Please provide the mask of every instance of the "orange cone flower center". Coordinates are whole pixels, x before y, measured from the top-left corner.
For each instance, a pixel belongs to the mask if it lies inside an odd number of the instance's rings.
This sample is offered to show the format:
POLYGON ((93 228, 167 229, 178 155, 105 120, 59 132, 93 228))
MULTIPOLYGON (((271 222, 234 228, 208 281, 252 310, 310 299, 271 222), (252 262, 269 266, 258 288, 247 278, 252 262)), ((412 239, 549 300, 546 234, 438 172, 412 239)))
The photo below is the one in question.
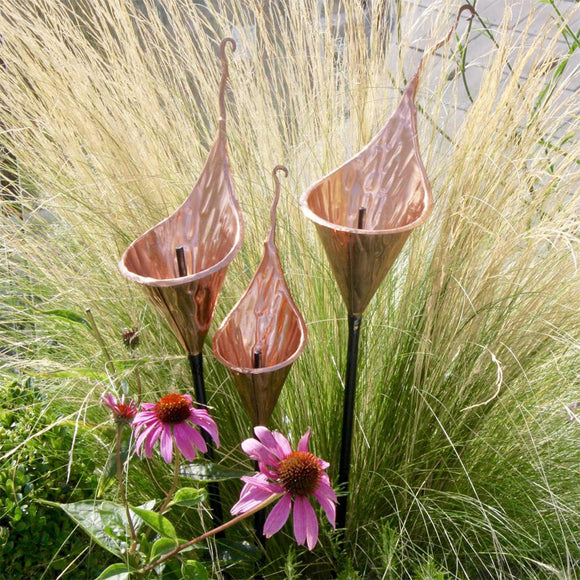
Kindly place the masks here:
POLYGON ((307 496, 312 494, 316 489, 320 481, 323 472, 318 458, 310 452, 294 451, 279 463, 278 468, 279 477, 282 484, 287 491, 293 494, 301 496, 307 496))
POLYGON ((159 420, 163 423, 175 424, 185 421, 190 415, 190 402, 183 396, 179 394, 168 394, 160 399, 155 406, 155 412, 159 420))

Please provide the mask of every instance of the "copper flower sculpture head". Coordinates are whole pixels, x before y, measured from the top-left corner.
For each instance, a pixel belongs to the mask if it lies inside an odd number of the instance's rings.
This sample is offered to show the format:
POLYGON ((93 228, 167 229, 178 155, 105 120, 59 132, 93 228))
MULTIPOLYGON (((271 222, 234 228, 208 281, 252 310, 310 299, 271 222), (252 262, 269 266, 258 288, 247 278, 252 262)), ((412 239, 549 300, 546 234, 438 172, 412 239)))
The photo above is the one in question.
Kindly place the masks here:
POLYGON ((241 247, 243 232, 243 223, 238 203, 235 197, 227 148, 225 94, 228 72, 228 65, 225 49, 228 42, 235 50, 235 41, 225 37, 220 46, 220 57, 222 64, 222 75, 219 92, 220 118, 216 137, 203 170, 190 195, 174 213, 142 235, 129 246, 122 256, 119 267, 125 277, 142 285, 152 301, 168 322, 187 353, 193 355, 199 354, 211 322, 216 303, 228 266, 241 247))
POLYGON ((447 37, 425 53, 414 76, 405 89, 398 107, 386 124, 363 150, 339 167, 309 187, 301 197, 301 206, 306 216, 314 222, 326 252, 342 296, 351 315, 361 315, 395 261, 411 231, 426 221, 432 209, 431 187, 419 150, 415 97, 425 57, 432 53, 449 40, 463 10, 474 10, 466 4, 459 11, 455 25, 447 37))
POLYGON ((254 425, 267 425, 291 366, 302 352, 306 343, 306 327, 302 316, 294 302, 285 281, 275 242, 276 208, 280 193, 280 184, 276 172, 281 171, 287 175, 287 168, 277 165, 273 172, 275 183, 275 196, 271 206, 271 228, 265 243, 265 253, 256 273, 246 291, 216 332, 213 341, 214 355, 229 371, 238 390, 245 409, 254 425))

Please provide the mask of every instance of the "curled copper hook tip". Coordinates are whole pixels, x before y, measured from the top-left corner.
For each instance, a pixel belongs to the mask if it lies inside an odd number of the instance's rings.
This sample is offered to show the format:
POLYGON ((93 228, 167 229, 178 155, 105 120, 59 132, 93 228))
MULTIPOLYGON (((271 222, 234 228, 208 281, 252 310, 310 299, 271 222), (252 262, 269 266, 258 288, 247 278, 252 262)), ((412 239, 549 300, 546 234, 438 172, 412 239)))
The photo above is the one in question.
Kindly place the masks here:
POLYGON ((280 164, 275 166, 272 172, 272 174, 277 181, 278 178, 277 173, 279 172, 283 172, 286 178, 289 174, 288 168, 285 166, 280 164))
POLYGON ((450 41, 454 31, 456 30, 462 13, 467 10, 471 13, 468 21, 471 21, 473 17, 477 14, 473 6, 469 4, 464 4, 459 9, 455 19, 454 23, 445 37, 428 49, 425 52, 419 64, 415 78, 418 79, 423 67, 425 58, 433 54, 440 48, 450 41))
POLYGON ((272 172, 275 184, 275 193, 274 198, 271 205, 270 216, 270 221, 271 225, 269 234, 267 242, 271 243, 275 243, 276 212, 277 205, 280 197, 280 192, 281 186, 280 181, 278 176, 278 172, 283 172, 286 178, 289 174, 287 167, 279 164, 275 166, 272 172))
POLYGON ((468 19, 469 20, 471 20, 477 13, 475 9, 472 5, 468 4, 463 4, 459 9, 457 17, 459 18, 463 11, 466 10, 470 11, 470 15, 468 19))
POLYGON ((231 45, 232 51, 236 51, 237 47, 236 40, 232 37, 224 37, 221 42, 219 48, 219 56, 221 60, 227 59, 227 55, 225 50, 228 43, 231 45))

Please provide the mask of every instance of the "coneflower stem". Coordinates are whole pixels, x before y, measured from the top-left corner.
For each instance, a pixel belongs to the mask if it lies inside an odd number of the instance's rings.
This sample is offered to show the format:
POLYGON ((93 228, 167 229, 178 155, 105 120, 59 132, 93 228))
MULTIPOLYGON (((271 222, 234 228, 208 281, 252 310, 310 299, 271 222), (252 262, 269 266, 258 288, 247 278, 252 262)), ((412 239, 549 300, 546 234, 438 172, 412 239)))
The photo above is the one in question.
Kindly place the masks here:
POLYGON ((119 489, 122 501, 124 505, 132 539, 134 546, 137 542, 137 538, 135 529, 132 520, 126 494, 123 478, 123 470, 121 456, 121 449, 123 425, 119 424, 117 427, 116 450, 116 462, 117 474, 119 489))
POLYGON ((154 562, 149 564, 138 571, 138 573, 144 573, 158 566, 185 549, 206 539, 214 535, 218 536, 228 528, 238 523, 244 519, 251 516, 282 497, 285 494, 274 494, 256 507, 244 513, 239 515, 225 523, 193 539, 178 546, 154 562))
POLYGON ((343 415, 341 449, 339 469, 339 487, 345 493, 338 498, 336 525, 339 530, 346 527, 348 497, 349 473, 350 469, 355 400, 357 367, 360 329, 362 319, 360 315, 349 314, 348 321, 349 332, 348 337, 347 360, 343 409, 343 415))
MULTIPOLYGON (((195 355, 189 354, 188 357, 193 378, 196 401, 198 407, 207 408, 207 403, 204 380, 203 369, 203 362, 202 353, 195 355)), ((217 482, 209 482, 207 486, 211 511, 215 522, 219 525, 223 522, 223 515, 219 487, 217 482)), ((214 453, 213 442, 210 435, 202 430, 202 435, 207 445, 208 451, 204 456, 212 462, 214 461, 214 453)), ((224 537, 221 533, 217 537, 224 537)))

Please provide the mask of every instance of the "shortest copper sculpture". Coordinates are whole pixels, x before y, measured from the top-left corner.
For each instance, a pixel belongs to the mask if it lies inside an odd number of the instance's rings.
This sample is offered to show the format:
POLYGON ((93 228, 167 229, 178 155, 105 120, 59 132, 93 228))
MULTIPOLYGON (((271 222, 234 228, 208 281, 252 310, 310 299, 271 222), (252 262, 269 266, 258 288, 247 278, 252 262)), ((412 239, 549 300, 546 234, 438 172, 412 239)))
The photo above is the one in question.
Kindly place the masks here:
POLYGON ((276 208, 280 194, 280 183, 276 172, 281 171, 287 176, 289 172, 283 165, 274 167, 275 196, 271 206, 271 227, 265 243, 265 253, 256 273, 246 291, 215 333, 213 341, 214 355, 229 371, 240 395, 245 409, 254 425, 267 425, 292 364, 302 352, 306 343, 306 326, 303 318, 292 298, 284 277, 275 242, 276 208))

